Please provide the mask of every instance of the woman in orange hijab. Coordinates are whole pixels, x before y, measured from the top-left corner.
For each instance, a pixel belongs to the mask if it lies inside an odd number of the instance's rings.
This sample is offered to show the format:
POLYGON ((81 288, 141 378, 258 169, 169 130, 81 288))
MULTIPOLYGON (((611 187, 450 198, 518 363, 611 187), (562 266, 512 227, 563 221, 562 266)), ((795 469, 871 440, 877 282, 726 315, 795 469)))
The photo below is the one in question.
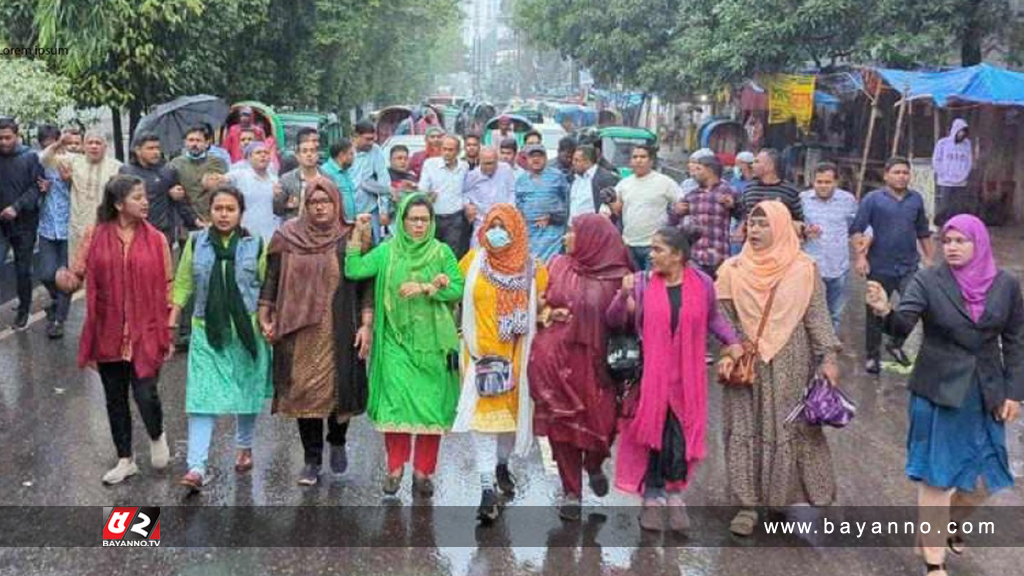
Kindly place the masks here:
POLYGON ((740 254, 724 262, 719 271, 716 290, 720 304, 744 339, 759 342, 754 386, 727 386, 723 394, 723 430, 729 492, 742 508, 729 527, 735 535, 751 536, 758 520, 755 507, 764 506, 777 509, 794 504, 829 505, 835 500, 836 484, 829 448, 822 428, 797 422, 785 423, 790 410, 801 400, 815 364, 820 358, 820 371, 834 383, 838 381, 836 358, 841 346, 831 324, 821 280, 815 262, 802 252, 788 209, 778 201, 764 201, 754 208, 747 223, 747 240, 740 254), (763 331, 758 339, 757 332, 766 314, 763 331))
POLYGON ((471 432, 474 441, 482 494, 477 518, 486 525, 498 518, 499 509, 495 486, 508 498, 514 493, 515 485, 508 467, 509 455, 515 450, 517 455, 526 456, 533 444, 531 399, 527 379, 527 364, 537 321, 538 299, 547 287, 547 272, 543 264, 530 256, 527 225, 519 211, 511 204, 495 204, 485 217, 478 233, 478 250, 470 251, 460 262, 461 271, 466 280, 462 303, 462 347, 463 381, 453 432, 471 432))

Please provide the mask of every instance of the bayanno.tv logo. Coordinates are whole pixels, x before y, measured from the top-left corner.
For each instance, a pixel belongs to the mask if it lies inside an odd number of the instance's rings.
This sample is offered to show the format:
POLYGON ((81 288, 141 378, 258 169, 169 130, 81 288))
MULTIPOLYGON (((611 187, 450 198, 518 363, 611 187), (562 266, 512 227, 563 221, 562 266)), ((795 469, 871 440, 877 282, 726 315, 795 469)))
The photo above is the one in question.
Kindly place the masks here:
POLYGON ((104 507, 104 523, 102 546, 127 547, 160 547, 159 507, 104 507))

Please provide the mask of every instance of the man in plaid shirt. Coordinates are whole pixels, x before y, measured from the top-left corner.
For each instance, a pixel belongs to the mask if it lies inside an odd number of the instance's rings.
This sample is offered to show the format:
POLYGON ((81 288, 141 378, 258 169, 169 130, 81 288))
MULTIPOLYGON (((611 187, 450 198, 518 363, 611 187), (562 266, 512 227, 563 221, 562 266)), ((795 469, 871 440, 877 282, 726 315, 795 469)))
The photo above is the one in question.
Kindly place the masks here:
POLYGON ((742 205, 739 194, 722 180, 723 167, 720 161, 714 156, 699 158, 693 168, 693 176, 701 187, 686 194, 674 208, 674 223, 678 223, 686 217, 685 223, 700 232, 701 237, 691 249, 691 261, 714 280, 718 267, 730 254, 730 224, 733 217, 739 218, 742 205))

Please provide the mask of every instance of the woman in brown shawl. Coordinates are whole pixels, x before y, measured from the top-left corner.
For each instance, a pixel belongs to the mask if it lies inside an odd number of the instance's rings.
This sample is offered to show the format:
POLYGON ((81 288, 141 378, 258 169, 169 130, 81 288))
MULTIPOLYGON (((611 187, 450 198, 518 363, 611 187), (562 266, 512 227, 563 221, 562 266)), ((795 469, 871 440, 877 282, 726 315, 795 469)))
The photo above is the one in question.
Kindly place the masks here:
POLYGON ((322 177, 308 182, 304 196, 305 206, 301 216, 286 223, 275 233, 269 247, 267 278, 260 295, 259 320, 265 335, 274 345, 273 371, 274 393, 272 412, 297 419, 306 462, 297 482, 310 487, 317 483, 322 460, 324 418, 327 422, 331 471, 342 474, 347 467, 345 441, 350 417, 364 412, 367 396, 365 360, 368 356, 373 322, 372 285, 346 279, 344 272, 345 247, 351 230, 344 223, 343 209, 338 191, 333 183, 322 177))
POLYGON ((616 425, 616 387, 605 366, 607 338, 605 313, 622 282, 622 277, 633 272, 634 267, 617 229, 606 217, 594 214, 577 217, 565 238, 566 255, 555 257, 550 263, 549 281, 540 320, 542 325, 533 342, 528 370, 531 396, 534 401, 534 429, 536 435, 548 437, 563 485, 563 499, 558 512, 566 520, 579 520, 583 468, 587 471, 591 488, 600 497, 608 493, 609 483, 601 467, 610 452, 616 425))

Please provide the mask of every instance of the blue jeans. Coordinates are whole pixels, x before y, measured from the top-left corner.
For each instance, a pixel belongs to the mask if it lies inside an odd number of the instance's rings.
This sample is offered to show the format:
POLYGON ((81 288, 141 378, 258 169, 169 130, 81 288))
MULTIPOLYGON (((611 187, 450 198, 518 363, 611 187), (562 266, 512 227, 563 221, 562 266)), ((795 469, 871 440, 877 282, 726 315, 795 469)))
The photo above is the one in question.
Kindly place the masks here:
POLYGON ((842 315, 848 300, 848 290, 849 270, 841 276, 833 278, 822 278, 826 291, 826 299, 834 330, 838 334, 840 326, 842 315))
POLYGON ((68 240, 54 240, 39 236, 39 264, 38 279, 46 288, 51 298, 51 305, 46 311, 48 320, 62 323, 66 321, 70 302, 70 295, 56 288, 55 277, 57 269, 68 266, 68 240))
POLYGON ((642 270, 648 270, 650 267, 650 263, 649 258, 651 249, 650 246, 628 246, 629 250, 638 268, 642 270))
MULTIPOLYGON (((188 414, 188 431, 187 464, 189 471, 197 471, 202 474, 206 474, 208 456, 214 428, 219 415, 215 414, 188 414)), ((236 445, 238 449, 252 448, 257 414, 237 414, 236 419, 236 445)))

